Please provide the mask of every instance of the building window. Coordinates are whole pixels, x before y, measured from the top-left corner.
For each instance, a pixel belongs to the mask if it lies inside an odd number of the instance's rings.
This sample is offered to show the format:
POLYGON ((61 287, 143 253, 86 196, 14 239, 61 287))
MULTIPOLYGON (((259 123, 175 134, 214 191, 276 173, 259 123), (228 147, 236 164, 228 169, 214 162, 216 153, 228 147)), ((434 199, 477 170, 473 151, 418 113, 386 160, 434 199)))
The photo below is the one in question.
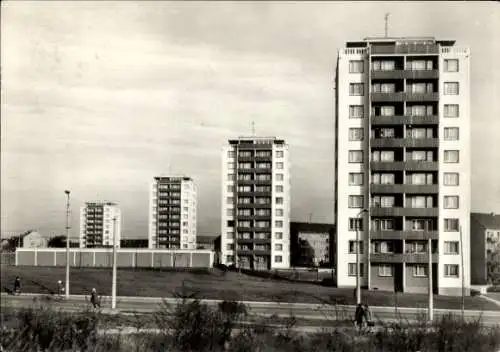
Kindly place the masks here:
POLYGON ((444 153, 444 163, 458 163, 459 161, 459 151, 457 150, 445 150, 444 153))
POLYGON ((282 256, 278 255, 274 257, 276 263, 282 263, 282 256))
POLYGON ((372 196, 371 201, 371 206, 379 208, 390 208, 394 207, 395 203, 395 197, 393 196, 372 196))
POLYGON ((275 187, 275 191, 278 193, 282 193, 284 189, 283 186, 284 185, 276 185, 275 187))
MULTIPOLYGON (((357 276, 357 272, 356 267, 357 269, 357 263, 348 263, 348 276, 357 276)), ((364 264, 360 262, 359 267, 360 275, 361 277, 364 276, 364 264)))
POLYGON ((228 169, 234 169, 235 164, 233 163, 235 162, 228 162, 227 165, 228 169))
POLYGON ((444 196, 444 208, 447 209, 458 209, 459 207, 459 197, 457 196, 444 196))
POLYGON ((275 197, 275 203, 278 204, 283 204, 283 197, 275 197))
POLYGON ((444 276, 449 277, 459 277, 459 265, 455 264, 445 264, 444 267, 444 276))
POLYGON ((234 209, 227 209, 227 216, 231 217, 234 216, 234 209))
POLYGON ((354 96, 360 96, 364 95, 364 84, 362 83, 350 83, 349 88, 349 95, 354 96))
POLYGON ((349 231, 357 231, 355 230, 363 231, 363 219, 355 218, 349 218, 349 231))
POLYGON ((444 62, 444 71, 447 72, 458 72, 459 70, 459 60, 457 59, 445 59, 444 62))
POLYGON ((363 73, 364 71, 364 61, 360 60, 350 60, 349 63, 349 73, 363 73))
POLYGON ((363 173, 349 173, 349 185, 352 186, 358 186, 363 185, 364 177, 363 173))
POLYGON ((235 151, 230 150, 229 152, 228 150, 227 157, 230 158, 234 158, 235 156, 235 151))
POLYGON ((459 128, 457 127, 445 127, 444 130, 444 140, 459 140, 459 128))
POLYGON ((445 104, 444 107, 444 117, 459 117, 459 105, 457 104, 445 104))
POLYGON ((231 174, 231 173, 227 175, 227 179, 230 181, 234 180, 234 174, 231 174))
POLYGON ((232 255, 227 255, 226 257, 226 261, 229 262, 234 262, 234 256, 232 255))
POLYGON ((443 182, 445 186, 458 186, 459 184, 459 173, 444 173, 444 182, 443 182))
POLYGON ((459 242, 457 241, 445 241, 444 244, 444 254, 459 254, 459 242))
POLYGON ((283 216, 284 212, 283 213, 283 209, 281 209, 277 208, 275 211, 275 215, 278 216, 283 216))
POLYGON ((227 250, 234 250, 234 244, 227 244, 226 247, 227 250))
POLYGON ((282 251, 283 249, 283 245, 281 244, 275 244, 275 250, 278 251, 282 251))
POLYGON ((364 202, 364 197, 361 195, 350 195, 348 199, 348 207, 351 208, 363 208, 364 202))
POLYGON ((271 176, 272 178, 271 174, 257 174, 255 177, 256 180, 259 181, 271 181, 271 176))
POLYGON ((228 204, 233 204, 234 202, 234 197, 227 197, 226 202, 228 204))
POLYGON ((283 221, 281 220, 276 220, 275 223, 275 227, 280 228, 284 227, 283 226, 283 221))
POLYGON ((227 188, 227 192, 229 193, 234 192, 234 186, 232 185, 228 185, 227 188))
POLYGON ((395 61, 393 60, 374 60, 372 63, 372 69, 375 71, 390 71, 395 70, 395 61))
POLYGON ((415 277, 427 277, 427 267, 423 265, 413 265, 412 268, 412 276, 415 277))
POLYGON ((444 82, 444 95, 458 95, 459 93, 459 83, 457 82, 444 82))
POLYGON ((276 176, 276 181, 283 181, 284 177, 283 174, 279 173, 277 173, 276 176))
POLYGON ((229 239, 234 239, 234 232, 227 232, 226 234, 226 238, 229 239))
POLYGON ((276 158, 283 158, 284 154, 284 152, 282 151, 276 151, 276 158))
POLYGON ((281 232, 276 232, 275 235, 275 239, 283 239, 283 233, 281 232))
POLYGON ((381 151, 377 150, 372 152, 372 161, 377 162, 393 162, 395 161, 394 154, 395 156, 394 151, 381 151))
POLYGON ((276 168, 279 169, 283 169, 284 165, 284 163, 282 162, 277 162, 276 164, 276 168))
POLYGON ((448 219, 444 219, 444 231, 450 232, 454 232, 459 230, 459 219, 454 219, 450 218, 448 219))
POLYGON ((349 108, 349 118, 362 118, 364 113, 364 106, 362 105, 350 105, 349 108))
MULTIPOLYGON (((350 241, 349 242, 349 246, 348 251, 349 249, 349 254, 356 254, 357 248, 358 246, 356 246, 356 241, 352 240, 350 241)), ((358 241, 359 244, 359 254, 363 254, 364 252, 364 250, 363 241, 358 241)))
POLYGON ((378 276, 385 277, 392 277, 394 274, 393 269, 395 268, 391 265, 385 265, 383 264, 378 266, 378 276))
POLYGON ((364 138, 363 128, 349 128, 349 141, 362 141, 364 138))
POLYGON ((349 155, 348 157, 349 163, 362 163, 363 161, 363 151, 361 150, 351 150, 349 151, 349 155))
MULTIPOLYGON (((271 202, 271 198, 269 197, 256 197, 255 200, 255 204, 270 204, 271 202)), ((248 204, 250 204, 249 202, 248 204)))
POLYGON ((389 231, 394 229, 394 220, 392 219, 372 219, 371 222, 372 229, 376 231, 389 231))
POLYGON ((238 180, 243 181, 248 181, 252 180, 252 175, 250 174, 244 173, 246 174, 238 174, 238 180))
POLYGON ((373 184, 377 184, 394 185, 395 183, 395 174, 389 173, 373 173, 371 179, 371 183, 373 184))

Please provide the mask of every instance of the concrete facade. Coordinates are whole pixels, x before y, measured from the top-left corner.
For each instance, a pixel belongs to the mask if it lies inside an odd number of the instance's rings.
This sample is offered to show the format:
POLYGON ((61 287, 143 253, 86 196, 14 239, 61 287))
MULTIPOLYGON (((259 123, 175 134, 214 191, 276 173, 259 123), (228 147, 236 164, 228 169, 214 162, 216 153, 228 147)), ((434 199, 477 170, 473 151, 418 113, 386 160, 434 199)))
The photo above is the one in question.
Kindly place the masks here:
POLYGON ((500 215, 477 213, 471 213, 471 236, 470 240, 471 246, 471 283, 474 285, 484 285, 491 284, 488 279, 488 262, 495 262, 500 271, 500 215))
POLYGON ((121 223, 122 219, 121 212, 116 203, 108 202, 99 202, 86 202, 84 206, 80 208, 80 229, 79 238, 80 248, 91 248, 108 247, 112 246, 116 236, 117 247, 120 248, 121 234, 121 223))
POLYGON ((22 244, 23 248, 47 248, 48 242, 48 240, 42 236, 39 232, 35 231, 32 231, 22 237, 22 244))

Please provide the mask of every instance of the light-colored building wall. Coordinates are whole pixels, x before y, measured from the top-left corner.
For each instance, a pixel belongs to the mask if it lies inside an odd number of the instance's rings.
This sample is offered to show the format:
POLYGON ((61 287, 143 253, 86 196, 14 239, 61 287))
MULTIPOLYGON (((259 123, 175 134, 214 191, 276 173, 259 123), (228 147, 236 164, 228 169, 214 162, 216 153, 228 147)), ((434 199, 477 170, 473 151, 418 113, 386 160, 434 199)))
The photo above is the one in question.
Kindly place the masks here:
POLYGON ((46 248, 48 244, 48 240, 44 237, 38 232, 37 231, 33 231, 28 234, 24 236, 22 240, 23 244, 23 248, 46 248))
POLYGON ((114 240, 116 240, 116 245, 119 249, 121 238, 121 230, 122 216, 121 211, 115 203, 107 202, 87 202, 86 205, 80 208, 80 221, 79 242, 80 248, 85 248, 91 246, 113 246, 114 240), (103 224, 98 227, 95 227, 96 223, 103 224), (97 239, 101 237, 101 241, 97 239))

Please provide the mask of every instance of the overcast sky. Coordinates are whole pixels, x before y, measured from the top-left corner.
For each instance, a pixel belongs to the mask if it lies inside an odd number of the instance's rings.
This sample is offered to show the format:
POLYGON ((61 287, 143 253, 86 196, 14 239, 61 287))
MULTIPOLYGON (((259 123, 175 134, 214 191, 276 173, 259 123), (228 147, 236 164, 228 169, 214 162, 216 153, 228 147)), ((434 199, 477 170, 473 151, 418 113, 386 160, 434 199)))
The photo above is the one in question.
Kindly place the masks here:
POLYGON ((87 200, 110 200, 119 203, 123 214, 123 237, 134 238, 147 237, 148 188, 153 176, 161 174, 183 174, 193 177, 198 186, 198 234, 217 234, 219 230, 221 187, 221 147, 231 138, 251 134, 251 122, 255 121, 256 134, 284 138, 290 145, 292 168, 292 219, 297 221, 312 220, 318 222, 333 222, 334 142, 334 70, 337 52, 347 41, 384 34, 384 13, 390 11, 389 36, 434 36, 438 39, 456 39, 458 44, 471 46, 472 155, 472 211, 500 213, 500 5, 496 2, 389 3, 375 2, 306 2, 298 3, 276 2, 101 2, 39 2, 3 1, 2 6, 1 51, 2 75, 1 234, 35 228, 47 236, 64 232, 65 212, 65 189, 72 190, 72 236, 77 236, 80 206, 87 200))

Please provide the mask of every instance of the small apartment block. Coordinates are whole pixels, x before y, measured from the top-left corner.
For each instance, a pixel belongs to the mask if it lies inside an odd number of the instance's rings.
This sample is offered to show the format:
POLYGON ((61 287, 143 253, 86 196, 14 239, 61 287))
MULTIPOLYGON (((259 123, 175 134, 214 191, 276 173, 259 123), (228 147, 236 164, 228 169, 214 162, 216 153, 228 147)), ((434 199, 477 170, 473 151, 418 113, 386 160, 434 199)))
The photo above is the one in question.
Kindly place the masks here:
POLYGON ((197 223, 197 203, 196 205, 197 193, 196 186, 191 178, 182 176, 175 176, 171 177, 155 177, 152 183, 150 193, 149 236, 149 249, 196 249, 197 223))
POLYGON ((118 249, 120 247, 121 235, 121 212, 116 203, 108 202, 87 202, 80 210, 80 231, 79 240, 80 248, 90 248, 113 247, 114 237, 116 234, 116 244, 118 249))
POLYGON ((223 149, 222 156, 222 177, 221 252, 221 263, 228 265, 257 270, 265 270, 277 268, 288 268, 290 264, 290 243, 289 230, 290 206, 290 178, 288 154, 288 147, 283 140, 272 137, 242 137, 235 140, 229 140, 228 146, 223 149))
POLYGON ((373 289, 406 292, 427 292, 428 259, 431 254, 434 292, 442 294, 460 294, 463 274, 468 288, 470 286, 469 229, 470 196, 469 79, 469 49, 456 46, 454 41, 442 41, 431 38, 369 38, 358 42, 349 42, 339 53, 337 65, 336 134, 336 164, 335 211, 338 237, 337 242, 338 286, 354 286, 356 281, 356 251, 358 247, 362 256, 362 284, 373 289), (460 265, 461 239, 463 240, 464 268, 460 265), (361 242, 356 246, 356 232, 361 242))
POLYGON ((471 284, 476 285, 485 285, 492 284, 492 277, 498 277, 500 273, 500 215, 479 213, 471 213, 471 237, 470 241, 471 245, 471 284))

